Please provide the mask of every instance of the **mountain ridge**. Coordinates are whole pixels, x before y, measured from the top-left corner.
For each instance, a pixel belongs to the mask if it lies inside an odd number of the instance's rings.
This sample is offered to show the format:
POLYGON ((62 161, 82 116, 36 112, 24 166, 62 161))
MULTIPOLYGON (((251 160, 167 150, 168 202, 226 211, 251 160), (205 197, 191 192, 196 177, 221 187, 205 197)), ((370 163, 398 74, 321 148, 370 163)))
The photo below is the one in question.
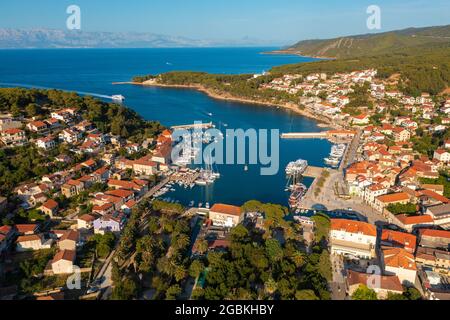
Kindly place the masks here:
POLYGON ((33 29, 0 29, 0 49, 22 49, 26 48, 31 49, 58 48, 171 48, 194 47, 244 46, 271 46, 268 41, 246 37, 236 40, 201 40, 143 32, 113 32, 66 30, 39 28, 33 29))
POLYGON ((326 39, 320 39, 304 40, 278 52, 307 56, 325 58, 348 58, 368 55, 385 54, 394 51, 426 45, 434 46, 440 44, 450 42, 450 24, 443 26, 437 26, 417 28, 410 28, 379 33, 372 33, 326 39))

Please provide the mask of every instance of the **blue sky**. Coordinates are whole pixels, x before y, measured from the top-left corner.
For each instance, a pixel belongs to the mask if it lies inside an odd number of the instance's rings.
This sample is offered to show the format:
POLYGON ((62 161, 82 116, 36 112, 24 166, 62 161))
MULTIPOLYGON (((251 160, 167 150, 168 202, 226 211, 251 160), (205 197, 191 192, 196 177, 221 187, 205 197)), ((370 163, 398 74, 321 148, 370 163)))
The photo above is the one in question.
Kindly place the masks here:
POLYGON ((424 26, 450 24, 450 0, 444 0, 308 0, 127 0, 0 0, 0 28, 34 28, 39 27, 63 29, 67 18, 66 9, 70 4, 76 4, 81 8, 82 18, 82 31, 141 31, 200 39, 232 40, 246 37, 271 40, 278 43, 288 43, 299 40, 314 38, 324 38, 370 32, 366 26, 367 15, 366 10, 369 5, 376 4, 382 9, 382 31, 397 29, 413 26, 424 26))

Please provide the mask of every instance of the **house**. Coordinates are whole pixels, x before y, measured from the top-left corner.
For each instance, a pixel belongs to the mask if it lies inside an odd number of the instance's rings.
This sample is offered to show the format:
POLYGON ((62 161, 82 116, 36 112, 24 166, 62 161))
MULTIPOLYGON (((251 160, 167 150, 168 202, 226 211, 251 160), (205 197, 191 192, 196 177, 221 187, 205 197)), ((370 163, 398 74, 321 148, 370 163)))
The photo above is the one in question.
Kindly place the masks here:
POLYGON ((122 231, 126 221, 126 219, 124 215, 119 213, 114 213, 116 214, 108 214, 101 217, 97 219, 93 222, 94 230, 95 233, 103 234, 107 232, 119 233, 122 231))
POLYGON ((450 250, 450 231, 439 230, 431 229, 419 229, 419 246, 424 247, 438 249, 450 250))
POLYGON ((434 221, 432 217, 428 215, 423 215, 409 216, 405 214, 401 214, 394 217, 393 218, 393 222, 402 228, 408 231, 408 232, 412 232, 415 228, 425 227, 434 225, 434 221))
POLYGON ((78 180, 69 180, 68 182, 61 187, 61 190, 62 194, 68 198, 70 198, 81 193, 81 192, 85 190, 85 186, 84 183, 78 180))
POLYGON ((360 114, 362 115, 352 116, 351 121, 353 125, 365 125, 369 123, 370 122, 370 118, 369 116, 365 114, 360 114))
POLYGON ((50 216, 52 219, 58 212, 59 206, 57 202, 51 199, 50 199, 45 202, 42 205, 39 209, 41 211, 46 215, 50 216))
POLYGON ((89 214, 85 214, 77 218, 77 225, 78 229, 85 229, 89 230, 93 228, 93 223, 96 218, 95 217, 95 216, 89 214))
POLYGON ((76 251, 77 245, 79 241, 79 232, 75 230, 65 230, 65 231, 61 237, 60 237, 58 242, 58 246, 60 250, 69 250, 76 251))
POLYGON ((156 148, 152 156, 151 160, 154 162, 165 165, 170 164, 171 159, 171 155, 172 149, 171 144, 162 144, 156 148))
POLYGON ((410 199, 410 197, 407 193, 403 192, 398 192, 400 193, 393 193, 380 196, 379 196, 375 199, 374 206, 379 212, 383 212, 386 207, 392 204, 405 204, 409 203, 410 199))
POLYGON ((54 118, 50 118, 44 121, 47 125, 49 129, 55 129, 60 127, 62 125, 59 122, 59 120, 54 118))
POLYGON ((33 121, 29 123, 26 125, 27 129, 33 132, 40 133, 45 132, 48 128, 48 124, 42 121, 33 121))
POLYGON ((243 221, 244 216, 244 212, 242 211, 240 207, 224 204, 215 204, 210 210, 209 217, 212 221, 214 226, 218 226, 231 228, 236 226, 243 221))
POLYGON ((389 188, 385 187, 384 185, 378 184, 373 184, 364 189, 364 201, 370 204, 373 204, 376 198, 389 192, 389 188))
POLYGON ((410 140, 411 136, 410 132, 407 130, 403 128, 399 128, 397 127, 392 130, 393 132, 395 142, 405 142, 410 140))
POLYGON ((60 140, 69 144, 74 144, 79 142, 80 140, 81 142, 82 134, 82 133, 75 129, 74 128, 72 129, 68 128, 70 129, 65 129, 59 134, 59 138, 60 140))
POLYGON ((444 149, 437 149, 434 153, 434 154, 433 158, 441 162, 448 163, 450 162, 450 152, 444 149))
POLYGON ((57 144, 55 139, 51 136, 46 136, 48 137, 43 137, 36 140, 35 143, 36 146, 41 149, 47 150, 51 150, 55 148, 57 144))
POLYGON ((123 202, 127 202, 134 199, 134 192, 129 190, 119 189, 115 189, 117 190, 106 191, 105 194, 123 199, 123 202))
MULTIPOLYGON (((92 209, 92 212, 103 216, 105 215, 115 213, 113 212, 118 209, 115 207, 115 203, 107 202, 100 205, 94 205, 92 209)), ((116 197, 112 197, 110 198, 114 198, 116 197)), ((119 203, 123 203, 122 201, 119 203)))
POLYGON ((380 244, 382 249, 391 247, 396 248, 403 248, 408 252, 414 254, 416 247, 416 236, 407 233, 390 230, 384 229, 381 235, 380 244))
POLYGON ((17 240, 16 241, 16 251, 20 252, 29 251, 41 250, 46 249, 50 249, 53 243, 53 240, 51 239, 46 240, 43 235, 44 234, 31 234, 33 235, 29 235, 19 236, 17 240))
POLYGON ((35 234, 38 232, 39 228, 40 227, 36 224, 16 224, 15 227, 19 235, 30 235, 35 234))
POLYGON ((12 117, 11 115, 0 115, 0 131, 2 131, 10 129, 18 129, 22 127, 22 123, 19 121, 15 121, 12 117))
POLYGON ((449 251, 433 249, 434 248, 427 248, 419 247, 415 255, 416 263, 422 266, 427 268, 431 268, 433 271, 445 274, 450 275, 450 253, 449 251))
POLYGON ((446 229, 450 229, 450 203, 444 203, 446 204, 435 205, 437 206, 428 207, 426 211, 425 210, 425 214, 430 216, 433 218, 435 225, 441 226, 442 228, 446 229))
POLYGON ((9 249, 9 248, 14 237, 16 233, 15 228, 10 226, 5 225, 0 227, 0 255, 1 257, 2 253, 9 249))
POLYGON ((15 147, 18 146, 22 146, 28 143, 28 140, 24 131, 20 129, 6 129, 8 130, 1 131, 0 134, 0 141, 6 146, 11 146, 15 147))
POLYGON ((402 284, 397 276, 389 276, 383 275, 379 276, 379 281, 375 281, 371 282, 373 275, 359 272, 351 270, 348 270, 346 279, 347 289, 347 293, 350 297, 361 285, 369 286, 368 287, 376 292, 378 299, 386 299, 390 293, 395 294, 402 294, 404 290, 402 284))
POLYGON ((390 249, 386 249, 382 250, 382 263, 384 267, 386 274, 391 275, 396 275, 399 279, 401 283, 408 286, 412 286, 416 283, 417 273, 417 268, 413 254, 412 254, 401 248, 394 248, 390 249))
POLYGON ((123 205, 122 204, 121 210, 126 214, 131 214, 133 208, 136 206, 137 202, 134 200, 130 200, 123 205))
POLYGON ((135 179, 133 181, 129 181, 121 180, 110 179, 109 181, 108 179, 108 187, 118 189, 122 189, 131 190, 141 195, 148 191, 147 181, 135 179))
POLYGON ((92 176, 95 177, 95 181, 97 182, 106 183, 110 176, 110 171, 108 167, 101 167, 92 173, 92 176))
POLYGON ((158 163, 152 161, 146 157, 134 161, 133 166, 133 170, 135 174, 136 174, 149 175, 147 176, 153 175, 157 173, 158 167, 158 163))
POLYGON ((370 260, 376 256, 375 248, 376 248, 377 235, 376 226, 363 222, 344 219, 332 219, 330 233, 331 253, 350 257, 366 259, 370 260))
POLYGON ((70 274, 74 272, 74 268, 73 268, 76 256, 76 252, 71 250, 60 250, 62 251, 58 251, 51 262, 51 264, 52 270, 54 274, 70 274))

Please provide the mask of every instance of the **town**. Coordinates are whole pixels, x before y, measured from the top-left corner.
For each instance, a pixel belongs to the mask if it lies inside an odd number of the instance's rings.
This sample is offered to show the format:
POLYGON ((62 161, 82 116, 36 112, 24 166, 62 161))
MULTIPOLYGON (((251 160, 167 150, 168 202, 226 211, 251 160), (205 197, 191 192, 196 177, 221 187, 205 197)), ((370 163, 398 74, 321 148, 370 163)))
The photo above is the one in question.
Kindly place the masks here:
POLYGON ((188 167, 188 163, 171 163, 171 152, 175 145, 170 129, 158 128, 152 136, 129 139, 126 127, 106 130, 102 123, 87 120, 88 111, 66 105, 36 113, 37 105, 29 104, 24 113, 0 115, 1 161, 16 169, 13 150, 34 150, 44 161, 38 164, 29 162, 35 175, 30 179, 20 169, 7 171, 18 183, 0 199, 2 216, 0 231, 0 298, 51 300, 58 299, 206 299, 225 298, 229 290, 233 298, 334 299, 412 299, 448 300, 450 296, 450 176, 448 171, 450 160, 450 99, 423 93, 417 97, 407 96, 400 91, 398 77, 378 78, 375 68, 350 73, 295 75, 284 75, 260 86, 258 90, 283 91, 296 98, 299 109, 321 119, 332 128, 326 137, 345 141, 346 151, 336 169, 323 168, 296 210, 252 201, 240 206, 218 203, 186 207, 179 203, 160 200, 166 189, 176 182, 192 187, 204 172, 188 167), (226 291, 216 283, 222 266, 234 263, 225 258, 230 251, 235 256, 241 255, 251 251, 249 267, 258 270, 259 276, 246 289, 233 286, 226 291), (288 281, 269 269, 268 261, 283 268, 285 277, 295 278, 299 272, 318 279, 313 286, 305 285, 306 280, 288 281), (68 290, 65 280, 76 272, 81 272, 82 284, 77 290, 68 290), (374 273, 368 270, 378 270, 379 281, 371 282, 374 273), (245 248, 247 243, 255 243, 255 249, 245 248))

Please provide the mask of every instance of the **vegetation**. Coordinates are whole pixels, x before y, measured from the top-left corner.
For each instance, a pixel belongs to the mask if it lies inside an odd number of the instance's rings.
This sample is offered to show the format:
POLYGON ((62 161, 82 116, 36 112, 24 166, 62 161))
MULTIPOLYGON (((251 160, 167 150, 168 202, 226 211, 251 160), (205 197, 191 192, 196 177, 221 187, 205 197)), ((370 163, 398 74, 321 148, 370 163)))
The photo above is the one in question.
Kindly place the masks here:
POLYGON ((402 214, 413 215, 417 213, 417 208, 416 204, 410 203, 406 203, 408 204, 391 204, 387 206, 387 210, 388 210, 395 215, 402 214))
POLYGON ((351 300, 378 300, 376 292, 373 290, 364 285, 360 285, 360 286, 353 294, 351 298, 353 299, 351 300))
POLYGON ((448 172, 442 171, 438 179, 433 179, 421 178, 420 181, 423 184, 434 184, 443 185, 444 187, 444 196, 448 198, 450 198, 450 175, 448 172))
MULTIPOLYGON (((191 267, 193 275, 198 275, 201 267, 207 268, 204 286, 192 296, 196 299, 218 300, 227 299, 292 299, 305 300, 330 299, 327 285, 332 276, 329 254, 326 248, 326 243, 315 243, 312 254, 305 255, 302 241, 297 237, 290 235, 294 226, 283 219, 287 212, 286 208, 270 204, 263 204, 257 201, 249 201, 243 206, 243 210, 250 212, 259 212, 265 215, 265 231, 261 232, 241 224, 232 230, 229 249, 223 252, 209 252, 206 258, 199 263, 192 263, 191 267)), ((320 232, 327 233, 325 223, 319 227, 320 232)))
POLYGON ((322 40, 310 40, 302 41, 289 48, 290 51, 299 52, 304 55, 309 56, 323 56, 339 58, 344 58, 389 53, 394 51, 412 48, 419 46, 425 46, 430 47, 447 42, 450 35, 450 26, 441 26, 443 27, 412 28, 404 30, 383 33, 353 36, 322 40))
POLYGON ((93 237, 92 241, 94 241, 96 246, 95 246, 98 257, 102 258, 106 258, 110 253, 115 243, 115 237, 113 233, 109 232, 108 232, 103 235, 99 234, 97 234, 93 237))

